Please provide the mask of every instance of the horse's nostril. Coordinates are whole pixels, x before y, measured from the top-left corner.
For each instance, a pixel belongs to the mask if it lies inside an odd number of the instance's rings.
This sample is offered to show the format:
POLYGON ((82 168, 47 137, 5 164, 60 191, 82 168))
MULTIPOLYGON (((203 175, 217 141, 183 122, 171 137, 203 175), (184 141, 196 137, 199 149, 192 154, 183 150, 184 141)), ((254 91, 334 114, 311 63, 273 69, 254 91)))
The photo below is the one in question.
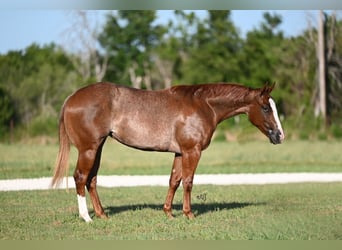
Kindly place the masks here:
POLYGON ((276 133, 277 137, 277 139, 278 137, 280 141, 283 141, 284 139, 284 134, 281 132, 283 131, 277 130, 277 135, 276 133))
POLYGON ((281 131, 277 129, 273 130, 268 129, 270 130, 268 130, 269 136, 269 140, 270 138, 271 143, 276 144, 280 144, 282 141, 282 135, 281 131))

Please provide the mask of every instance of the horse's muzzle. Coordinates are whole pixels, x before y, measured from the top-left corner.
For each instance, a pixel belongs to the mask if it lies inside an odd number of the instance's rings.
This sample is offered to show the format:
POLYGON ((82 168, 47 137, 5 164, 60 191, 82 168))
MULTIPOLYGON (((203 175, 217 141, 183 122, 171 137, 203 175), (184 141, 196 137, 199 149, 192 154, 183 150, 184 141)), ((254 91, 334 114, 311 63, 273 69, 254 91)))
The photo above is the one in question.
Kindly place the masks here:
POLYGON ((278 144, 282 143, 282 141, 284 137, 282 135, 281 131, 277 129, 273 130, 269 130, 268 136, 270 140, 271 143, 274 144, 278 144))

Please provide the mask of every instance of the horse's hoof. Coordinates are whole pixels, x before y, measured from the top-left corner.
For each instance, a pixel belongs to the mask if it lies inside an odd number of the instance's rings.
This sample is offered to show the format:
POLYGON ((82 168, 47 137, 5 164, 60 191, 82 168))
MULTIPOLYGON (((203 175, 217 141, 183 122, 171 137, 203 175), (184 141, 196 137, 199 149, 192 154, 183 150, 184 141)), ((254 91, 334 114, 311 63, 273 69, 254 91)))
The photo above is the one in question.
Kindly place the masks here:
POLYGON ((104 213, 100 214, 96 214, 97 217, 103 219, 108 219, 109 217, 104 213))
POLYGON ((191 212, 185 213, 184 211, 183 216, 189 219, 194 219, 195 217, 193 213, 191 212))
POLYGON ((169 219, 174 219, 174 217, 171 212, 172 211, 164 211, 166 215, 169 219))

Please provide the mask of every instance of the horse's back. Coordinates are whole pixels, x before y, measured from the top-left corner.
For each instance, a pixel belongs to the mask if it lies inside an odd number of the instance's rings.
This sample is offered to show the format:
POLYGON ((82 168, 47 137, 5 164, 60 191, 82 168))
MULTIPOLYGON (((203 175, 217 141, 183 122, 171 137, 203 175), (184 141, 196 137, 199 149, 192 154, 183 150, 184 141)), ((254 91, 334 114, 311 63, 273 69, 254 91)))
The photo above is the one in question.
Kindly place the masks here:
POLYGON ((106 82, 98 82, 100 83, 96 83, 89 85, 88 85, 77 90, 72 94, 68 97, 67 102, 71 104, 67 104, 69 105, 76 105, 79 103, 85 104, 88 103, 97 102, 107 98, 112 94, 110 93, 114 93, 116 88, 118 88, 118 85, 106 82))

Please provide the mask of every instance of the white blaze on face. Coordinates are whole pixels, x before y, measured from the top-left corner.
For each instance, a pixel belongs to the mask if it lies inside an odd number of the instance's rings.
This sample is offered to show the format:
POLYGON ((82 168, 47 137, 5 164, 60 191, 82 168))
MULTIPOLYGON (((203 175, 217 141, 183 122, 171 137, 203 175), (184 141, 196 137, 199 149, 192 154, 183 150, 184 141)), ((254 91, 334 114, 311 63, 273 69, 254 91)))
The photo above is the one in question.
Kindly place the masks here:
POLYGON ((285 137, 280 121, 277 110, 276 105, 272 98, 269 98, 269 101, 271 108, 272 109, 274 118, 277 124, 277 128, 278 128, 281 134, 280 136, 280 140, 283 141, 285 137))

